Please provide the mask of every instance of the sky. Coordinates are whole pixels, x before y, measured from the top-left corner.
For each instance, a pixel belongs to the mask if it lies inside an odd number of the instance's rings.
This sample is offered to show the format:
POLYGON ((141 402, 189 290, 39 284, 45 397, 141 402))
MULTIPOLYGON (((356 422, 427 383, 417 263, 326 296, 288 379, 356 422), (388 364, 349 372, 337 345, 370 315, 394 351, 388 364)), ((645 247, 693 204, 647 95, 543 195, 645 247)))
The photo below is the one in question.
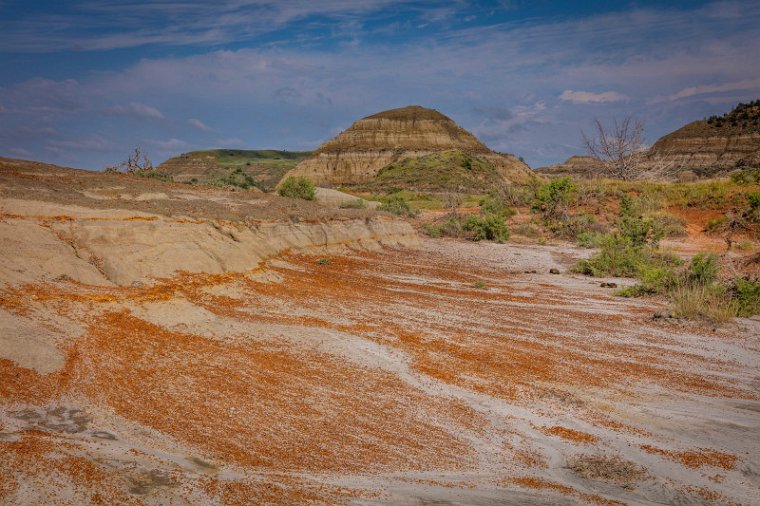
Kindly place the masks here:
POLYGON ((556 163, 583 152, 581 131, 592 132, 594 119, 607 123, 630 115, 644 122, 649 143, 689 122, 726 112, 738 103, 760 98, 760 1, 534 1, 278 0, 110 0, 0 0, 0 155, 97 170, 124 160, 137 145, 156 163, 186 151, 216 148, 312 150, 360 118, 383 110, 415 104, 440 110, 493 149, 522 156, 532 168, 556 163))

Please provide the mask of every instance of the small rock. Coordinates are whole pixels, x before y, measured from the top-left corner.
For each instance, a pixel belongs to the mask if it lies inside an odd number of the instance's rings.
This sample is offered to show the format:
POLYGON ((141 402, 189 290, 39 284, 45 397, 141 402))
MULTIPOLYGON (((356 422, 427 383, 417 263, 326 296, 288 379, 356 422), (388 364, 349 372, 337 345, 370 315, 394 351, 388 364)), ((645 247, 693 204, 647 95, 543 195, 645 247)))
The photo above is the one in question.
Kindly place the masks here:
POLYGON ((551 268, 549 271, 550 274, 560 274, 560 272, 559 270, 555 268, 551 268))
POLYGON ((618 285, 616 283, 612 282, 604 282, 600 284, 601 287, 606 288, 617 288, 618 285))

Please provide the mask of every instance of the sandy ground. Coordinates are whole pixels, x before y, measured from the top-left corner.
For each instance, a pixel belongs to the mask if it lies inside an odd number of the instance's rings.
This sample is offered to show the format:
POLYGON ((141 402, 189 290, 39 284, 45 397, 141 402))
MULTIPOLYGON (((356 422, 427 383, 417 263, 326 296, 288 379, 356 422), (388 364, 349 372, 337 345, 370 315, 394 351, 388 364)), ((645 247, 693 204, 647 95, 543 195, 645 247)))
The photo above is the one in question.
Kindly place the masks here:
POLYGON ((9 318, 17 318, 19 334, 0 340, 0 346, 28 338, 31 348, 14 359, 0 359, 0 504, 19 504, 459 504, 756 504, 760 486, 760 321, 742 320, 722 327, 653 319, 657 301, 620 299, 596 280, 568 273, 568 267, 587 251, 565 246, 498 245, 424 239, 421 249, 322 257, 284 255, 256 271, 221 275, 181 274, 151 286, 123 287, 85 285, 67 279, 1 289, 2 332, 14 331, 9 318))

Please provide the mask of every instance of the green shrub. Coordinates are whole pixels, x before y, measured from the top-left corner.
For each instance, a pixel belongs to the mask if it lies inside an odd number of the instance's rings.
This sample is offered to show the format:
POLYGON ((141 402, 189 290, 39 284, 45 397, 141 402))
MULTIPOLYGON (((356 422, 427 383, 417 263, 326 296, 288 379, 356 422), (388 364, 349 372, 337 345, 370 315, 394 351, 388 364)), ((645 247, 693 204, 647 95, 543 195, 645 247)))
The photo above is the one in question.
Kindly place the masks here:
POLYGON ((712 284, 717 278, 718 273, 720 269, 719 258, 715 253, 699 253, 693 257, 689 266, 686 272, 686 282, 691 285, 700 286, 706 286, 712 284))
POLYGON ((576 267, 576 271, 596 277, 616 276, 623 277, 634 277, 638 271, 638 265, 645 262, 643 248, 633 246, 629 240, 619 235, 609 235, 602 238, 600 246, 600 251, 588 259, 582 260, 576 267))
POLYGON ((539 212, 543 213, 546 219, 551 220, 560 218, 567 214, 567 206, 577 198, 578 189, 576 185, 570 177, 562 177, 551 181, 539 187, 533 202, 532 209, 539 212))
POLYGON ((651 218, 640 216, 623 215, 623 217, 618 224, 620 235, 625 238, 635 247, 647 246, 656 247, 665 234, 664 228, 658 222, 651 218))
POLYGON ((298 198, 306 200, 314 200, 316 195, 316 186, 314 182, 304 177, 297 177, 291 176, 284 181, 278 190, 278 192, 281 196, 293 198, 298 198))
POLYGON ((760 313, 760 282, 754 282, 741 279, 737 279, 735 283, 734 292, 734 296, 738 304, 738 308, 737 315, 747 317, 760 313))
POLYGON ((657 229, 662 231, 664 237, 683 237, 687 235, 686 227, 686 223, 684 219, 678 216, 672 214, 659 212, 661 213, 653 213, 648 216, 655 222, 654 225, 657 229))
POLYGON ((587 240, 597 234, 601 234, 607 231, 607 228, 598 224, 593 216, 586 214, 580 214, 575 216, 571 216, 561 220, 558 220, 547 223, 547 227, 555 236, 579 242, 579 237, 581 242, 587 240))
POLYGON ((379 211, 389 212, 396 215, 403 216, 415 216, 416 212, 412 209, 406 199, 400 195, 392 195, 386 199, 387 200, 376 209, 379 211))
POLYGON ((600 247, 600 251, 588 259, 580 261, 574 271, 597 277, 615 276, 620 277, 636 277, 643 269, 663 267, 672 267, 680 264, 681 260, 675 255, 655 250, 650 247, 642 245, 634 245, 630 238, 618 234, 602 236, 600 247))
POLYGON ((731 180, 735 183, 741 185, 747 185, 756 183, 760 183, 760 169, 749 169, 747 170, 742 170, 735 172, 731 175, 731 180))
POLYGON ((490 214, 498 215, 506 218, 513 216, 517 213, 514 209, 510 207, 501 199, 494 195, 488 195, 490 196, 482 197, 478 202, 480 209, 480 213, 485 215, 490 214))
POLYGON ((473 240, 477 241, 484 240, 489 240, 501 243, 509 239, 509 230, 503 218, 494 214, 491 214, 481 217, 474 215, 469 215, 463 225, 463 229, 473 233, 473 240))
POLYGON ((581 230, 575 237, 575 243, 579 246, 586 248, 595 248, 600 247, 604 239, 605 235, 603 233, 585 230, 581 230))
POLYGON ((428 224, 423 224, 422 228, 429 237, 435 238, 439 238, 443 236, 443 231, 441 225, 434 223, 428 224))

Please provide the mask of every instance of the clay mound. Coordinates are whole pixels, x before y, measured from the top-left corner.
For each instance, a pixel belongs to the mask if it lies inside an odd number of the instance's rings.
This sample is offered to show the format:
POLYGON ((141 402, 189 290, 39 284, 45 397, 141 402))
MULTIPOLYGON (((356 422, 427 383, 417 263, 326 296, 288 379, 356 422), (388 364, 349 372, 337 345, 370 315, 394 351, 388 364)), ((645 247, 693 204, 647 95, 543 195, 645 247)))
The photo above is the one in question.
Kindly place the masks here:
POLYGON ((321 186, 349 186, 371 182, 380 170, 399 160, 417 158, 444 151, 458 150, 468 154, 488 157, 504 179, 513 182, 527 181, 531 173, 529 167, 512 155, 503 155, 493 152, 470 133, 459 126, 452 120, 438 111, 417 106, 409 106, 378 113, 361 119, 333 139, 322 145, 313 156, 299 163, 287 176, 302 176, 311 179, 321 186))
POLYGON ((473 135, 457 125, 454 121, 437 111, 417 106, 410 106, 402 108, 386 111, 372 115, 358 121, 335 138, 322 145, 316 153, 333 153, 345 151, 367 151, 405 149, 414 150, 438 150, 459 149, 485 153, 490 151, 487 147, 478 141, 473 135))
POLYGON ((597 159, 593 157, 576 155, 569 158, 563 163, 535 169, 536 173, 543 176, 554 178, 569 176, 577 178, 591 178, 604 177, 602 163, 597 159))
POLYGON ((724 174, 736 169, 760 167, 760 99, 746 104, 740 104, 731 111, 721 116, 714 116, 705 120, 692 122, 677 130, 660 138, 652 147, 648 154, 650 163, 661 165, 665 164, 671 166, 671 172, 676 173, 690 171, 696 175, 709 177, 724 174))

